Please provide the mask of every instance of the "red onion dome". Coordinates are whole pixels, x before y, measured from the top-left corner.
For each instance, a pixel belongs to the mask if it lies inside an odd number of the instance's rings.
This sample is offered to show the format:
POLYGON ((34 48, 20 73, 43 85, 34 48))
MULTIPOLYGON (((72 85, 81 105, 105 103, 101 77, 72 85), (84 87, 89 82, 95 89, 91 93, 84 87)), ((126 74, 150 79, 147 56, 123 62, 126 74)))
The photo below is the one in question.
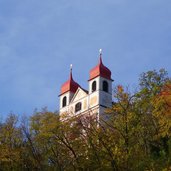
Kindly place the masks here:
POLYGON ((104 77, 104 78, 112 80, 111 77, 111 72, 107 67, 103 65, 102 59, 102 55, 100 52, 100 59, 98 65, 94 67, 94 68, 90 70, 90 79, 88 80, 91 80, 97 77, 98 76, 104 77))
POLYGON ((74 94, 77 90, 79 86, 80 88, 80 85, 73 80, 72 74, 72 70, 71 68, 69 80, 64 83, 61 87, 61 95, 69 91, 73 92, 74 94))

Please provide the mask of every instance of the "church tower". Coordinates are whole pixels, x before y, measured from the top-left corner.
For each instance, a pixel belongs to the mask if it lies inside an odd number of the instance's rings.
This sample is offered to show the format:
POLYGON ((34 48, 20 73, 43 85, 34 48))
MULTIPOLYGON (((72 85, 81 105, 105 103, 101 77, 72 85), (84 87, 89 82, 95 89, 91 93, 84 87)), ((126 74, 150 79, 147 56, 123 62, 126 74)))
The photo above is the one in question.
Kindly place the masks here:
POLYGON ((104 109, 112 106, 112 85, 111 72, 107 67, 103 65, 102 58, 102 51, 100 48, 99 64, 90 70, 89 87, 89 93, 90 103, 90 107, 93 108, 96 106, 97 106, 98 110, 99 115, 100 114, 104 113, 104 109))
POLYGON ((71 65, 69 78, 68 81, 65 82, 61 87, 61 91, 59 96, 60 98, 60 112, 68 112, 69 110, 69 108, 68 108, 72 98, 73 98, 74 95, 78 88, 79 87, 80 87, 78 83, 77 83, 73 80, 72 71, 72 65, 71 65))
POLYGON ((85 116, 89 114, 97 116, 97 120, 98 119, 102 116, 103 116, 105 108, 111 107, 112 105, 112 86, 111 71, 103 64, 102 59, 102 50, 100 50, 99 58, 99 62, 98 63, 95 67, 90 70, 90 73, 88 83, 89 88, 88 91, 84 89, 77 83, 73 80, 72 73, 72 67, 71 67, 69 79, 61 86, 60 99, 60 109, 59 113, 62 118, 65 117, 69 118, 70 117, 85 116))

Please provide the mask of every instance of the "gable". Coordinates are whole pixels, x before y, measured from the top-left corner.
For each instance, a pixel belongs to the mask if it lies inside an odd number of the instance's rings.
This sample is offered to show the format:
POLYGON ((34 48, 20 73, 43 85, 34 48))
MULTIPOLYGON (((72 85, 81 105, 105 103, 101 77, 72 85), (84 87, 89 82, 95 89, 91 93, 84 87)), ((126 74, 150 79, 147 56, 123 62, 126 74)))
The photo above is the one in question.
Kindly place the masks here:
POLYGON ((85 97, 86 95, 87 97, 87 92, 81 88, 79 87, 76 92, 74 96, 71 101, 71 103, 72 103, 81 99, 85 97))

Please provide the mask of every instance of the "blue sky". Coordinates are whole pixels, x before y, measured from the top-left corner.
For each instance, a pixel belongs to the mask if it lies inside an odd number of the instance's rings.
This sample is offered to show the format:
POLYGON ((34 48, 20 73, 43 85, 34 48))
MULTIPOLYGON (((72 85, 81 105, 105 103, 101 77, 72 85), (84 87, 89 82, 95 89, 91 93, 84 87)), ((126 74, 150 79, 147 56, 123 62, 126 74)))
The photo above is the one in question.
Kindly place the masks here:
POLYGON ((60 85, 68 79, 70 63, 73 63, 73 74, 74 78, 82 87, 87 88, 90 69, 96 65, 98 60, 98 52, 101 47, 103 50, 103 63, 110 68, 112 72, 112 76, 115 81, 114 85, 119 84, 128 85, 131 87, 137 87, 139 75, 143 72, 150 70, 164 68, 171 74, 171 0, 145 0, 141 1, 135 0, 56 0, 0 0, 0 115, 3 116, 11 112, 21 115, 24 114, 31 115, 35 108, 41 109, 42 107, 47 106, 52 111, 58 110, 60 85))

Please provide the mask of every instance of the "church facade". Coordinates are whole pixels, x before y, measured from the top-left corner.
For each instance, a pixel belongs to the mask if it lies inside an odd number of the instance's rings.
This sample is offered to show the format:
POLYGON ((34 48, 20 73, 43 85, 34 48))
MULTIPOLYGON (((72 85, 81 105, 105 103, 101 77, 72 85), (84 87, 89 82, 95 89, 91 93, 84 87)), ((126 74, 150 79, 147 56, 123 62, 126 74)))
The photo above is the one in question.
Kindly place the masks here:
POLYGON ((111 107, 112 105, 112 84, 111 71, 103 64, 102 59, 102 54, 100 50, 99 63, 93 68, 90 70, 88 84, 89 89, 87 90, 83 89, 78 83, 74 81, 72 74, 72 69, 71 67, 69 79, 61 86, 61 89, 59 97, 60 97, 60 108, 59 113, 61 118, 65 119, 71 117, 79 116, 83 116, 89 114, 93 115, 96 114, 96 117, 100 118, 104 113, 104 111, 107 107, 111 107))

